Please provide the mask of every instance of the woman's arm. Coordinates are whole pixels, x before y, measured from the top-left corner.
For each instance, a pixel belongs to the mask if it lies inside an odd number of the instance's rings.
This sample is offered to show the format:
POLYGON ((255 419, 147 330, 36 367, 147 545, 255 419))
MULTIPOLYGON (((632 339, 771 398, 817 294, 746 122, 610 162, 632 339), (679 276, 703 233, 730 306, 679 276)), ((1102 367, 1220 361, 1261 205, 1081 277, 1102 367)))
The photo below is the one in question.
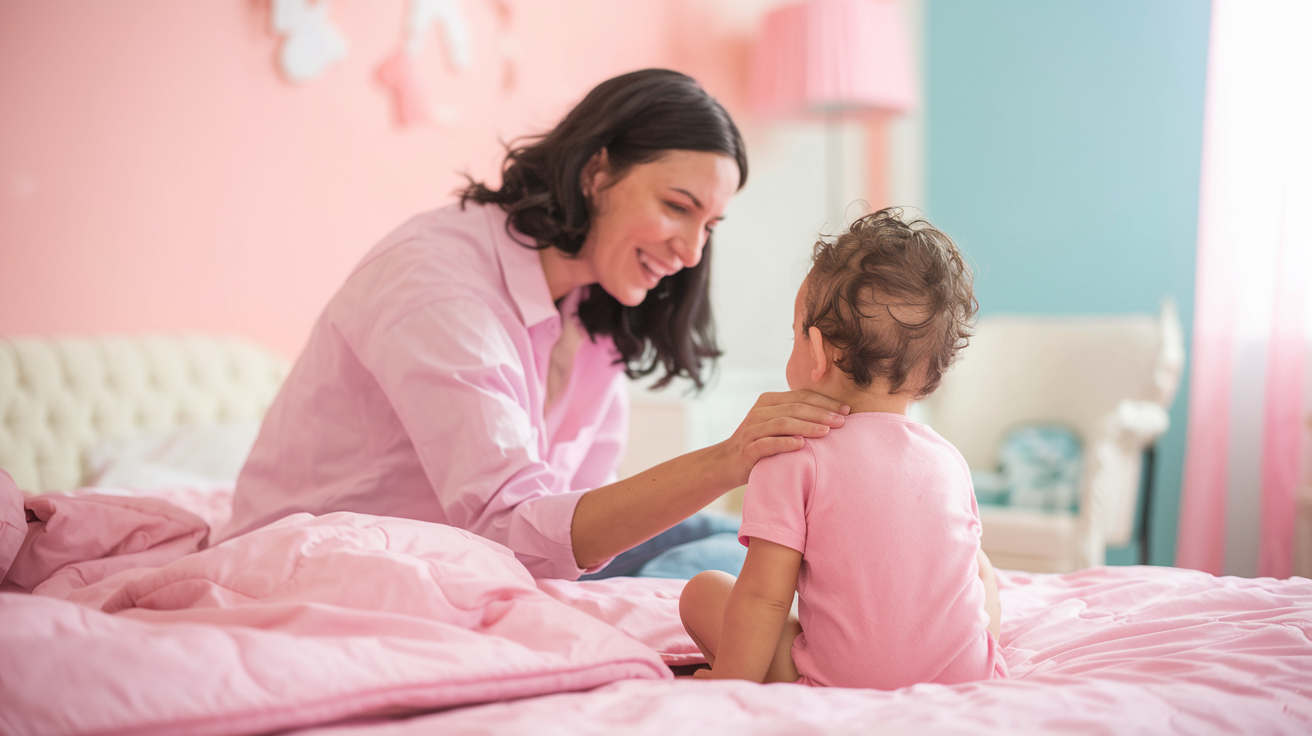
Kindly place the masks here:
POLYGON ((804 445, 802 437, 822 437, 832 427, 842 426, 848 408, 837 401, 808 390, 763 394, 733 436, 719 444, 675 458, 633 477, 586 492, 575 507, 571 530, 574 555, 579 568, 587 569, 652 537, 698 511, 730 489, 745 484, 755 463, 764 457, 800 449, 804 445))

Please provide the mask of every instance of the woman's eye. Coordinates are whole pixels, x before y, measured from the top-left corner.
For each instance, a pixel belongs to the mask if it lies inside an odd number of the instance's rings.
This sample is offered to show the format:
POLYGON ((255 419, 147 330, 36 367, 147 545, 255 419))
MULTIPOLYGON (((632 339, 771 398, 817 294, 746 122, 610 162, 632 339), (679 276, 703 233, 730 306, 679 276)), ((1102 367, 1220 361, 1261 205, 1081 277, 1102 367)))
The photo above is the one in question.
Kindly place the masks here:
POLYGON ((681 214, 685 214, 689 211, 683 206, 673 202, 666 202, 667 206, 672 210, 677 213, 681 214))

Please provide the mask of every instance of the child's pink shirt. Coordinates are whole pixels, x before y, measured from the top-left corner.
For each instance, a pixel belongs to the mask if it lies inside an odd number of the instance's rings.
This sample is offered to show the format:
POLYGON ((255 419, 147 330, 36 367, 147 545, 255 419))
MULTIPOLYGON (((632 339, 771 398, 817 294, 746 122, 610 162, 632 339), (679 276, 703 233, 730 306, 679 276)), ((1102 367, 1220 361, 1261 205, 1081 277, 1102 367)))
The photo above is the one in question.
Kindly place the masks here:
POLYGON ((740 538, 745 545, 754 536, 803 552, 798 585, 801 633, 791 651, 803 682, 813 685, 891 689, 924 682, 948 684, 1007 676, 1005 664, 988 626, 984 586, 978 576, 977 554, 981 529, 968 466, 958 451, 928 427, 893 413, 855 413, 824 438, 807 440, 803 449, 766 458, 755 466, 747 487, 740 538))
POLYGON ((555 345, 562 334, 562 317, 551 297, 538 252, 513 241, 506 231, 506 215, 498 206, 452 206, 419 215, 390 234, 366 256, 327 305, 263 423, 258 440, 237 482, 232 521, 217 539, 227 539, 296 512, 351 511, 439 522, 468 530, 508 546, 536 577, 573 579, 580 574, 572 552, 571 527, 575 506, 585 490, 612 482, 625 448, 629 410, 626 379, 611 338, 582 339, 567 368, 563 391, 549 407, 547 389, 555 345))

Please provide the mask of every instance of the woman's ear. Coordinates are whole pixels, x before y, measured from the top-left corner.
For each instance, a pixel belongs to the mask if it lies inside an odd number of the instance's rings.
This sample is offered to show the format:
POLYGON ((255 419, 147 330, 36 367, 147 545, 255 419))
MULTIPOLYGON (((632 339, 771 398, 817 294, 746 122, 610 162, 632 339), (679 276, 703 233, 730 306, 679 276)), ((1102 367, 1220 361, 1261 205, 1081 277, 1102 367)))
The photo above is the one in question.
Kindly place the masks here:
POLYGON ((596 193, 605 188, 610 169, 607 149, 603 147, 594 154, 584 166, 580 175, 580 184, 581 190, 587 200, 592 201, 596 193))
POLYGON ((813 363, 811 374, 811 380, 818 383, 823 380, 830 369, 831 363, 825 345, 823 337, 816 326, 811 326, 807 331, 807 338, 813 363))

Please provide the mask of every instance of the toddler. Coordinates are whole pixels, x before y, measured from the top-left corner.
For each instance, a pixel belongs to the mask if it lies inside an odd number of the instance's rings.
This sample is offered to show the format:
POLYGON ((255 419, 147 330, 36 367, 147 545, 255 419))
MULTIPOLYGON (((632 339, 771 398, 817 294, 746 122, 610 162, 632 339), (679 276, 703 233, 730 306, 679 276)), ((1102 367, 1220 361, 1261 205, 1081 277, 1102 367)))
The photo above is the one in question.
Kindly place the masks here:
POLYGON ((762 459, 749 475, 739 536, 749 550, 739 578, 711 570, 690 580, 679 601, 683 624, 712 666, 695 676, 890 690, 919 682, 954 683, 1007 676, 997 642, 1000 612, 993 569, 980 548, 980 524, 968 466, 958 451, 929 427, 907 419, 909 404, 932 393, 969 337, 976 308, 969 271, 951 239, 922 219, 903 223, 900 210, 886 209, 863 217, 833 241, 815 244, 813 266, 795 298, 792 352, 785 371, 790 389, 809 389, 843 401, 853 410, 843 425, 793 451, 762 459), (796 616, 789 612, 797 591, 796 616))

